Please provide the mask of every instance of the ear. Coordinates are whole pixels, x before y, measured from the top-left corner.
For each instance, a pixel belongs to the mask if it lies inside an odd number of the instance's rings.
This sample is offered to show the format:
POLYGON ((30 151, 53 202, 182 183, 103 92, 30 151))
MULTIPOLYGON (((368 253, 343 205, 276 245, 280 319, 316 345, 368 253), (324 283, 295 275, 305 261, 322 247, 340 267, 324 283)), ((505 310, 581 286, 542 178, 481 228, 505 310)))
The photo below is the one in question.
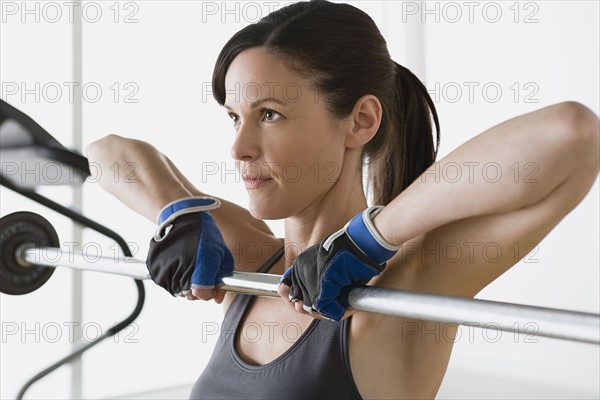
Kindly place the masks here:
POLYGON ((372 94, 367 94, 358 99, 354 107, 350 117, 350 125, 349 130, 346 135, 345 146, 348 148, 354 148, 362 146, 371 140, 379 128, 382 116, 382 107, 378 98, 372 94))

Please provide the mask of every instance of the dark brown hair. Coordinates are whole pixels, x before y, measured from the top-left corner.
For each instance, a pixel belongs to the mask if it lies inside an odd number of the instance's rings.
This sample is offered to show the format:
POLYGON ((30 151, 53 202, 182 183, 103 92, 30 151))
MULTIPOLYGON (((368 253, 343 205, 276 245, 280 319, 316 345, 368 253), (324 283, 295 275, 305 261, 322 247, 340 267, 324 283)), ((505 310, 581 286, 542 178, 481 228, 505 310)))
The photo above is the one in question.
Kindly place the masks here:
POLYGON ((373 204, 386 205, 408 186, 428 167, 435 161, 439 140, 439 123, 434 104, 421 81, 411 72, 391 59, 385 41, 373 20, 364 12, 348 4, 331 3, 325 0, 313 0, 292 4, 269 14, 256 23, 248 26, 236 33, 225 45, 218 57, 214 70, 212 83, 214 96, 220 106, 224 104, 226 95, 225 78, 228 68, 238 54, 250 48, 263 47, 270 53, 279 57, 300 74, 308 78, 319 95, 323 95, 329 111, 334 118, 341 119, 349 115, 358 99, 367 93, 378 97, 383 109, 381 124, 376 134, 363 148, 362 159, 368 170, 368 179, 372 193, 373 204), (436 137, 432 133, 431 114, 436 128, 436 137))

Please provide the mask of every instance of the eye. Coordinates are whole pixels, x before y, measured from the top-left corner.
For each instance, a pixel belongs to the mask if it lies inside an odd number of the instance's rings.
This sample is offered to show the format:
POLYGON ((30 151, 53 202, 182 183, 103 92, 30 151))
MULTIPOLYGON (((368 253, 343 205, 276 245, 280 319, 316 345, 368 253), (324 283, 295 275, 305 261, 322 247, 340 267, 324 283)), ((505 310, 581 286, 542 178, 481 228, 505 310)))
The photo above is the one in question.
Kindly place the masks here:
POLYGON ((239 122, 238 117, 235 113, 228 113, 229 116, 232 120, 235 126, 238 122, 239 122))
POLYGON ((263 110, 263 115, 265 120, 271 122, 277 121, 279 119, 275 117, 277 116, 281 117, 283 116, 279 113, 271 109, 265 108, 263 110))

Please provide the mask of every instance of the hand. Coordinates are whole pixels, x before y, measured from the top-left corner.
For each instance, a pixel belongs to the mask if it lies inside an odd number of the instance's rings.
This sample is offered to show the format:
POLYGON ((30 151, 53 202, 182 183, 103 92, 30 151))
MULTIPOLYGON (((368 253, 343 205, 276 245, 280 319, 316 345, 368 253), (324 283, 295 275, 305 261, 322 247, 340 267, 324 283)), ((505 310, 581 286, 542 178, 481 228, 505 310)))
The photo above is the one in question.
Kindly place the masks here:
POLYGON ((231 274, 234 269, 233 257, 226 245, 214 219, 207 211, 220 207, 220 200, 206 196, 180 199, 167 205, 158 215, 158 227, 154 236, 151 240, 146 264, 153 281, 175 296, 183 296, 191 300, 201 299, 206 300, 215 299, 216 303, 221 303, 225 293, 217 288, 222 282, 222 278, 231 274))
POLYGON ((349 307, 348 294, 353 285, 365 284, 373 277, 381 273, 385 267, 387 262, 397 251, 398 247, 387 242, 374 227, 372 220, 384 206, 373 206, 358 214, 341 229, 318 244, 312 246, 301 252, 292 265, 283 275, 278 292, 283 299, 295 303, 302 302, 303 310, 309 313, 317 312, 326 318, 338 321, 344 317, 345 309, 349 307))

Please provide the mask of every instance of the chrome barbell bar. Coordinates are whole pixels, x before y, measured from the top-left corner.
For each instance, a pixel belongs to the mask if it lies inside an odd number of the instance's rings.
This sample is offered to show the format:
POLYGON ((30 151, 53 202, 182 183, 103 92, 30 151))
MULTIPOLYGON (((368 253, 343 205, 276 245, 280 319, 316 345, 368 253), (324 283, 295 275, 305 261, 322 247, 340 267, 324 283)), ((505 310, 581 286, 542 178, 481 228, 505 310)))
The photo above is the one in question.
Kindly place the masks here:
MULTIPOLYGON (((505 331, 593 344, 600 344, 600 315, 591 313, 509 303, 438 294, 431 294, 371 286, 353 288, 349 294, 349 304, 355 310, 415 319, 433 321, 505 331)), ((29 248, 25 246, 17 253, 17 259, 22 265, 35 264, 51 267, 62 267, 121 275, 142 280, 151 279, 144 260, 128 257, 117 258, 105 257, 95 257, 93 262, 88 257, 70 252, 63 252, 61 248, 47 247, 29 248)), ((277 292, 280 276, 271 274, 242 272, 233 272, 232 276, 224 278, 223 290, 260 296, 279 297, 277 292)))

